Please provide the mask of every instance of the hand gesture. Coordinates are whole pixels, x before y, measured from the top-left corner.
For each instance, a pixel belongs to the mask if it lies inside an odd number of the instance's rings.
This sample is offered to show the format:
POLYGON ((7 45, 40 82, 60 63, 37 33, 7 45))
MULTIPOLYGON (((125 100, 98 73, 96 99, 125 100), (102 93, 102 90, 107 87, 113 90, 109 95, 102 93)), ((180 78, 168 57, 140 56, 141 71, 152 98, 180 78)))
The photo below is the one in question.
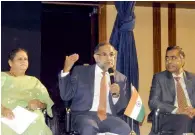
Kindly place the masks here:
POLYGON ((181 114, 186 115, 191 118, 193 118, 195 115, 195 109, 191 107, 186 107, 185 109, 181 110, 178 109, 177 114, 181 114))
POLYGON ((195 116, 195 108, 190 107, 186 107, 188 108, 185 108, 185 111, 191 119, 192 118, 195 116))
POLYGON ((63 72, 69 72, 74 64, 79 58, 79 55, 77 54, 73 54, 69 56, 66 56, 64 64, 64 67, 63 72))
POLYGON ((3 116, 11 120, 14 119, 14 115, 11 109, 4 107, 0 107, 2 108, 1 112, 2 116, 3 116))

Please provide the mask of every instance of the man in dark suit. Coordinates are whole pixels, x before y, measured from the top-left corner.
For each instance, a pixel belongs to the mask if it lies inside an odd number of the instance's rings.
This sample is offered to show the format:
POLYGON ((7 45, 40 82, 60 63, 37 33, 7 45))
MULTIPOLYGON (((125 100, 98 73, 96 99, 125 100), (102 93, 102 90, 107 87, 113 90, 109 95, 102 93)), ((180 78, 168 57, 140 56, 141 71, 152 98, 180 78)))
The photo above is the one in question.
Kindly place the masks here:
POLYGON ((69 73, 71 69, 74 64, 79 58, 78 54, 74 54, 66 57, 65 61, 64 68, 59 76, 59 83, 60 93, 62 100, 67 101, 72 100, 71 108, 72 114, 72 123, 74 129, 78 131, 82 135, 95 135, 101 132, 108 132, 115 133, 121 135, 128 135, 130 132, 130 128, 128 124, 124 121, 118 117, 122 111, 123 112, 127 105, 129 100, 129 94, 127 88, 127 78, 122 74, 117 71, 114 72, 115 83, 111 84, 110 81, 110 77, 108 71, 109 67, 114 67, 116 50, 108 43, 103 43, 105 44, 100 44, 96 47, 94 52, 94 56, 96 63, 95 65, 85 66, 76 66, 73 70, 71 74, 69 73), (116 93, 113 95, 111 94, 116 93))
POLYGON ((155 74, 153 77, 149 100, 149 106, 151 110, 156 109, 160 109, 161 113, 162 112, 170 113, 171 114, 160 120, 161 126, 160 124, 161 129, 165 130, 170 130, 174 131, 174 135, 181 135, 184 133, 188 133, 192 132, 195 133, 195 75, 189 72, 184 70, 185 59, 185 55, 182 49, 178 46, 174 46, 172 47, 168 47, 166 51, 166 55, 165 59, 166 65, 166 70, 162 72, 155 74))

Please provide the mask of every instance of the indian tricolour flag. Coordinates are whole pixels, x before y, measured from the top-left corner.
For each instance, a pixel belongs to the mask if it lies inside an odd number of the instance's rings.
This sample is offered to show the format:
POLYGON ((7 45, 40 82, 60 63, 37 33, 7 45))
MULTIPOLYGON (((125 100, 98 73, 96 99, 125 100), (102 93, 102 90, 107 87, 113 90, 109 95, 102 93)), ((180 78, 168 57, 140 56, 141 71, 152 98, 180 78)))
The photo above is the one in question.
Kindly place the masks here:
POLYGON ((142 122, 143 120, 145 115, 145 111, 141 98, 136 89, 133 85, 131 85, 131 89, 132 95, 131 93, 131 98, 125 111, 124 114, 129 117, 137 121, 142 122))

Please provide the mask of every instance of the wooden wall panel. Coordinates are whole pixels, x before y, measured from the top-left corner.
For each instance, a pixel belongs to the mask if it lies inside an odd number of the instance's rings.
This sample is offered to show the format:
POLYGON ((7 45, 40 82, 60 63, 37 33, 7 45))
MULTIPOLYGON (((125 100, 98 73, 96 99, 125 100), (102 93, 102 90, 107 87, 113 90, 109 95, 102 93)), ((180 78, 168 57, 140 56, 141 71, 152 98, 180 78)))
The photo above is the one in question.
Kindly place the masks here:
POLYGON ((169 46, 175 46, 176 44, 176 5, 174 4, 168 4, 168 40, 169 46))
POLYGON ((99 42, 105 42, 107 39, 107 35, 106 37, 107 32, 106 29, 107 31, 106 24, 106 4, 101 4, 99 7, 99 22, 98 26, 99 32, 99 42))
POLYGON ((161 70, 161 16, 160 3, 153 3, 153 55, 154 69, 154 73, 160 72, 161 70))

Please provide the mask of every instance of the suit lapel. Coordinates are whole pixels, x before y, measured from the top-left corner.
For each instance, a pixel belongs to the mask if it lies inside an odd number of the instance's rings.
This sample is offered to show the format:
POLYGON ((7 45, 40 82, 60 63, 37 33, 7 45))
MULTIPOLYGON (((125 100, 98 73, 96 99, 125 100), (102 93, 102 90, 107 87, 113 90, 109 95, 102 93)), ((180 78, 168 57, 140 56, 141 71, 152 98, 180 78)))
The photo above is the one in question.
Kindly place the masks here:
POLYGON ((175 89, 175 84, 172 74, 170 72, 166 71, 166 77, 167 75, 166 83, 167 89, 170 90, 171 93, 174 98, 175 101, 176 90, 175 92, 176 87, 175 89))
MULTIPOLYGON (((88 76, 89 74, 89 76, 85 78, 89 78, 88 83, 89 81, 89 89, 92 95, 93 98, 94 96, 94 86, 95 72, 95 65, 91 65, 93 66, 90 66, 89 72, 88 76)), ((92 101, 93 101, 93 100, 92 99, 92 101)))
POLYGON ((192 99, 191 95, 192 96, 193 87, 191 78, 190 77, 188 72, 186 70, 184 73, 184 79, 186 86, 187 91, 190 99, 191 101, 192 104, 193 102, 191 99, 192 99))

